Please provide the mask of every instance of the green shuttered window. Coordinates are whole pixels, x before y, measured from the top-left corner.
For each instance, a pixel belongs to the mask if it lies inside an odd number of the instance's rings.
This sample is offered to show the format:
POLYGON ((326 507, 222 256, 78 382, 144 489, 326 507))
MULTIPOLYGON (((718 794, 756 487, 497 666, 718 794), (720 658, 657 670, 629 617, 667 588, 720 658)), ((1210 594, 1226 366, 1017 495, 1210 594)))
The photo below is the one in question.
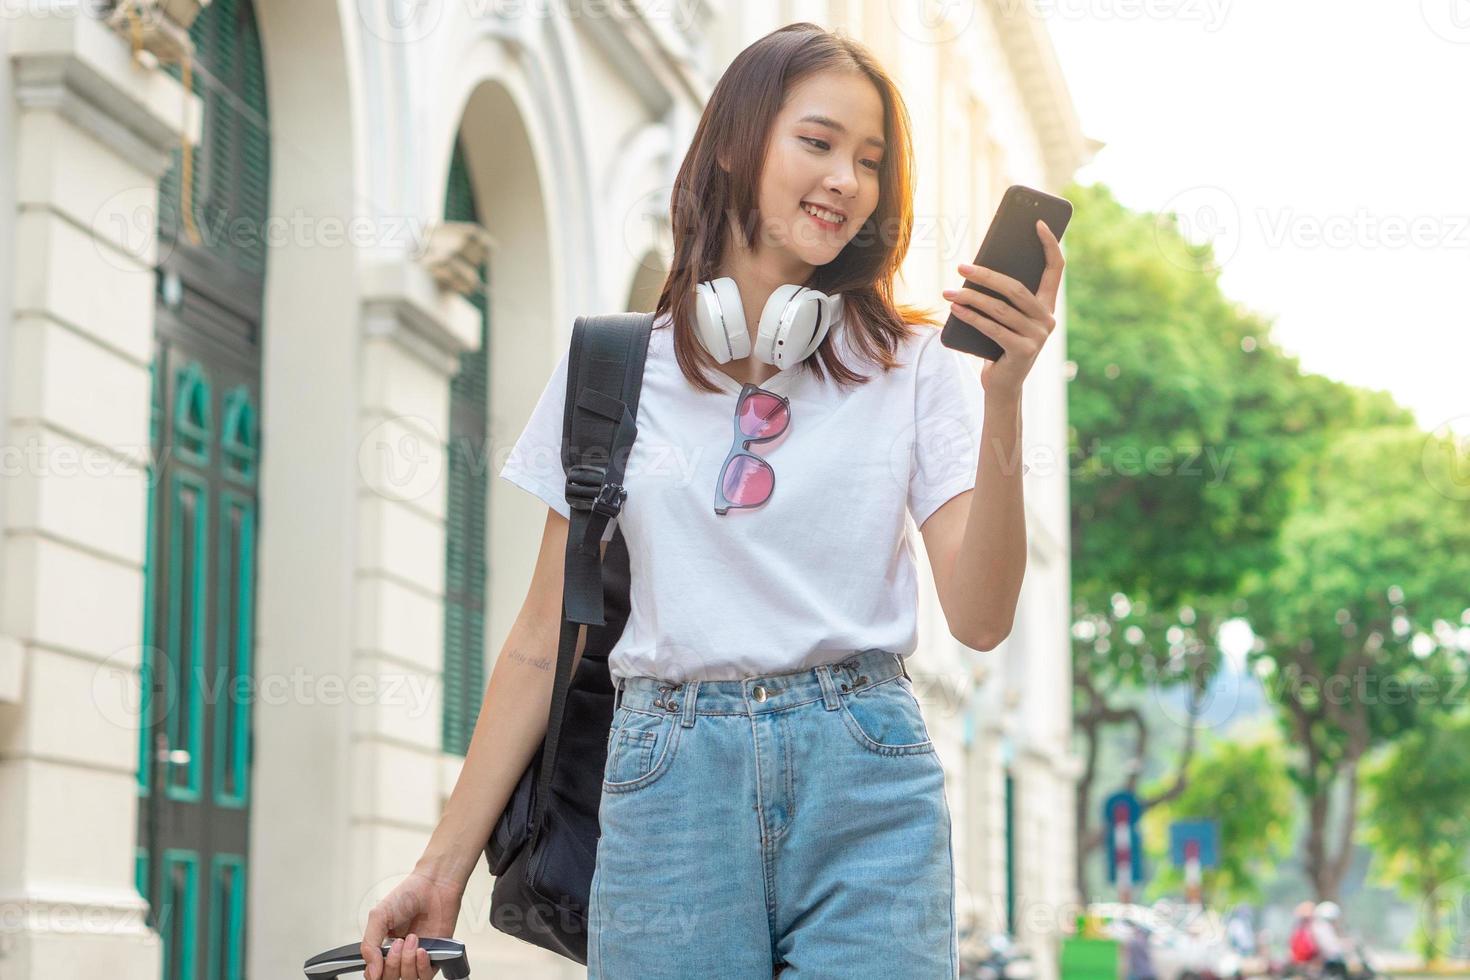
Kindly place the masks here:
MULTIPOLYGON (((458 372, 451 382, 448 457, 448 491, 446 541, 443 751, 465 755, 477 720, 485 683, 485 615, 488 454, 487 429, 487 366, 488 308, 483 287, 470 298, 480 314, 481 332, 479 349, 462 353, 458 372)), ((445 219, 452 221, 480 221, 461 145, 456 140, 446 192, 445 219)), ((482 284, 486 278, 486 268, 478 270, 482 284)))

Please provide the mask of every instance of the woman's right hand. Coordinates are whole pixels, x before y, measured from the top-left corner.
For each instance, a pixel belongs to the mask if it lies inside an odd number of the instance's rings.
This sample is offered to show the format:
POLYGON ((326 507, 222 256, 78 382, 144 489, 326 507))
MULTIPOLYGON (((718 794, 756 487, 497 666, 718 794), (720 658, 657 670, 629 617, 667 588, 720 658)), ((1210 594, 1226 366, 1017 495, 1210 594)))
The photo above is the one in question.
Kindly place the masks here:
POLYGON ((438 974, 439 966, 430 967, 428 955, 417 943, 418 937, 452 938, 463 898, 463 889, 453 882, 442 880, 416 869, 370 911, 361 947, 366 980, 428 980, 438 974), (379 947, 387 936, 403 939, 401 946, 384 957, 379 947))

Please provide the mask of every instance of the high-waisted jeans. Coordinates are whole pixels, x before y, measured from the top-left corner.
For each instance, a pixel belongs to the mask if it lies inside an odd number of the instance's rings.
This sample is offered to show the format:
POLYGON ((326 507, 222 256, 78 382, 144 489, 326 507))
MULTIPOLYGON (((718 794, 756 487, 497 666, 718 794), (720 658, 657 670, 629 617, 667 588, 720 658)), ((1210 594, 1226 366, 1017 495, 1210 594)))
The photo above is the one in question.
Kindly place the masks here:
POLYGON ((840 662, 739 680, 667 681, 645 676, 622 680, 612 722, 599 812, 601 831, 590 895, 588 980, 770 980, 829 980, 952 980, 957 974, 953 853, 943 771, 900 656, 868 648, 840 662))

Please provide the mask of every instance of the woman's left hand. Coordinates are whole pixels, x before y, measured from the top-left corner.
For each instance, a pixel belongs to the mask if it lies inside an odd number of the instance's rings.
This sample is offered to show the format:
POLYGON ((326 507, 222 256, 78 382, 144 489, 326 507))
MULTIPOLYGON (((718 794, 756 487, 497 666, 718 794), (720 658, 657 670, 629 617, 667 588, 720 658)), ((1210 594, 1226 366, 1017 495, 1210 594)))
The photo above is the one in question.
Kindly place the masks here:
POLYGON ((1019 398, 1022 384, 1046 340, 1056 324, 1054 313, 1064 262, 1058 241, 1043 221, 1038 220, 1037 227, 1047 261, 1037 293, 1033 294, 1016 279, 985 267, 962 264, 957 267, 966 280, 989 288, 1009 298, 1009 303, 968 287, 942 291, 956 316, 995 341, 1005 352, 998 360, 988 360, 981 371, 981 381, 986 394, 1019 398))

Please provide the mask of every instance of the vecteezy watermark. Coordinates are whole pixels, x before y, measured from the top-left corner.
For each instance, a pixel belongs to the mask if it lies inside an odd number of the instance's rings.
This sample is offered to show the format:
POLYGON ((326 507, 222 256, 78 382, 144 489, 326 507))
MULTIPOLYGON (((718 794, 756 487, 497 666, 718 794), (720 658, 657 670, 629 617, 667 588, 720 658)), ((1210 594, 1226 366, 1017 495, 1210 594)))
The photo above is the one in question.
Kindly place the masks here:
POLYGON ((1470 215, 1376 215, 1360 207, 1350 215, 1321 215, 1301 214, 1288 207, 1276 212, 1265 209, 1259 210, 1260 228, 1265 243, 1272 248, 1287 246, 1302 248, 1326 247, 1331 248, 1470 248, 1470 215))
POLYGON ((208 671, 199 659, 182 652, 134 644, 113 653, 94 668, 90 688, 92 703, 100 716, 121 729, 135 730, 146 721, 155 724, 190 705, 230 706, 245 708, 252 704, 381 707, 406 708, 405 717, 420 717, 430 706, 438 677, 429 673, 387 671, 354 673, 314 672, 301 665, 286 673, 228 674, 224 671, 208 671))
MULTIPOLYGON (((707 471, 707 485, 713 498, 718 462, 724 459, 725 448, 665 442, 651 439, 646 444, 641 436, 624 459, 624 484, 631 486, 634 481, 645 487, 653 481, 669 487, 681 488, 700 485, 701 460, 711 457, 717 461, 707 471)), ((560 488, 566 483, 566 472, 561 461, 559 448, 547 446, 528 446, 518 449, 512 446, 505 460, 506 465, 545 485, 560 488)), ((606 452, 589 452, 590 461, 602 463, 608 458, 606 452)), ((775 441, 760 444, 761 449, 774 445, 775 441)))
MULTIPOLYGON (((397 251, 410 255, 423 255, 434 221, 411 215, 380 214, 342 215, 308 213, 299 208, 292 212, 261 217, 232 213, 225 207, 202 207, 196 202, 191 211, 200 246, 214 250, 268 251, 288 246, 294 249, 337 249, 348 247, 361 251, 397 251)), ((90 224, 95 248, 106 263, 127 272, 153 271, 189 233, 180 220, 177 202, 160 201, 155 185, 128 186, 109 196, 95 211, 90 224)))
MULTIPOLYGON (((49 18, 56 19, 86 17, 96 20, 106 20, 119 5, 119 0, 0 0, 0 21, 21 19, 49 18)), ((162 3, 133 3, 130 13, 132 22, 144 27, 152 27, 163 19, 162 3)))
POLYGON ((968 672, 932 673, 910 667, 912 685, 915 698, 919 703, 926 718, 934 715, 953 716, 962 713, 969 704, 973 689, 968 672))
POLYGON ((1459 501, 1470 500, 1470 416, 1457 416, 1446 420, 1426 435, 1421 456, 1421 469, 1427 481, 1435 490, 1448 499, 1459 501))
POLYGON ((1364 208, 1341 214, 1310 214, 1291 208, 1255 208, 1247 217, 1234 199, 1220 187, 1200 186, 1176 193, 1158 213, 1155 228, 1157 246, 1171 263, 1190 270, 1222 267, 1237 253, 1246 227, 1253 224, 1263 243, 1270 248, 1470 249, 1470 214, 1376 214, 1364 208))
POLYGON ((428 37, 444 19, 446 0, 357 0, 358 15, 368 33, 382 41, 393 43, 417 43, 428 37))
MULTIPOLYGON (((364 484, 375 493, 389 500, 404 501, 423 499, 440 488, 447 449, 439 432, 429 420, 416 416, 397 416, 377 422, 365 433, 358 446, 358 467, 364 484)), ((476 468, 476 446, 472 440, 460 440, 472 469, 476 468)))
MULTIPOLYGON (((97 479, 111 477, 138 477, 147 475, 145 464, 149 457, 149 447, 123 444, 108 446, 87 445, 64 441, 53 433, 27 434, 23 440, 0 444, 0 479, 30 478, 74 478, 97 479)), ((155 460, 162 461, 177 447, 160 446, 153 450, 155 460)))
POLYGON ((1430 948, 1438 957, 1462 959, 1470 955, 1470 875, 1460 875, 1438 886, 1421 902, 1419 910, 1419 926, 1424 930, 1430 948))
MULTIPOLYGON (((143 908, 120 901, 116 903, 59 901, 24 895, 0 901, 0 965, 8 961, 13 939, 18 933, 46 934, 59 939, 63 934, 100 935, 115 937, 132 933, 139 928, 144 916, 143 908)), ((167 921, 167 908, 158 910, 160 924, 167 921)))
POLYGON ((923 44, 938 45, 952 43, 964 34, 973 23, 978 5, 974 0, 888 0, 887 8, 890 20, 900 33, 912 40, 923 44))
MULTIPOLYGON (((632 201, 624 211, 621 231, 625 254, 632 256, 639 265, 639 275, 663 277, 665 273, 663 256, 673 254, 673 242, 670 222, 673 188, 668 185, 660 185, 640 195, 632 201)), ((686 202, 686 208, 697 208, 697 203, 691 199, 686 202)))
POLYGON ((1348 672, 1332 671, 1314 674, 1289 664, 1286 668, 1271 672, 1260 681, 1268 699, 1273 704, 1298 703, 1316 704, 1321 703, 1341 706, 1354 704, 1395 706, 1408 704, 1447 706, 1463 706, 1470 697, 1470 683, 1464 675, 1443 678, 1433 675, 1401 676, 1390 671, 1360 667, 1348 672))
POLYGON ((1224 266, 1234 255, 1240 244, 1242 225, 1240 210, 1233 197, 1221 188, 1213 185, 1200 185, 1182 191, 1170 198, 1160 210, 1155 221, 1155 239, 1160 250, 1167 260, 1179 267, 1189 270, 1224 266))
MULTIPOLYGON (((603 19, 625 21, 634 16, 625 0, 357 0, 358 14, 368 32, 382 41, 404 44, 421 42, 440 27, 457 29, 467 22, 496 21, 504 23, 603 19)), ((650 23, 667 26, 686 35, 696 28, 707 0, 638 0, 636 16, 650 23)))
POLYGON ((1168 683, 1150 685, 1154 700, 1165 719, 1183 729, 1194 727, 1211 729, 1225 726, 1233 721, 1245 686, 1251 681, 1243 672, 1231 669, 1222 664, 1223 657, 1216 657, 1186 668, 1177 675, 1171 675, 1168 683))
POLYGON ((1193 444, 1142 446, 1131 442, 1116 446, 1094 437, 1085 449, 1078 447, 1068 450, 1068 457, 1083 456, 1082 460, 1071 459, 1069 469, 1074 474, 1084 465, 1088 478, 1112 477, 1172 476, 1190 479, 1204 478, 1207 486, 1217 486, 1223 482, 1237 447, 1233 445, 1193 444))
POLYGON ((908 954, 945 958, 948 954, 948 936, 960 922, 973 922, 976 918, 976 898, 966 878, 946 862, 926 860, 923 854, 911 854, 913 871, 931 870, 931 874, 938 873, 943 880, 905 877, 900 887, 902 893, 891 896, 884 903, 887 909, 887 933, 880 938, 888 945, 903 950, 908 954))
POLYGON ((997 5, 1004 16, 1024 15, 1030 6, 1046 20, 1125 21, 1173 21, 1201 24, 1206 32, 1212 33, 1224 25, 1232 0, 998 0, 997 5))
POLYGON ((1470 44, 1470 0, 1420 0, 1421 15, 1428 26, 1435 34, 1445 40, 1459 44, 1470 44))
MULTIPOLYGON (((481 19, 493 17, 504 20, 529 18, 540 19, 554 18, 564 21, 603 19, 626 20, 632 16, 627 0, 460 0, 471 18, 481 19)), ((637 16, 651 23, 667 25, 683 33, 690 33, 697 27, 700 13, 707 5, 707 0, 637 0, 637 16)))

